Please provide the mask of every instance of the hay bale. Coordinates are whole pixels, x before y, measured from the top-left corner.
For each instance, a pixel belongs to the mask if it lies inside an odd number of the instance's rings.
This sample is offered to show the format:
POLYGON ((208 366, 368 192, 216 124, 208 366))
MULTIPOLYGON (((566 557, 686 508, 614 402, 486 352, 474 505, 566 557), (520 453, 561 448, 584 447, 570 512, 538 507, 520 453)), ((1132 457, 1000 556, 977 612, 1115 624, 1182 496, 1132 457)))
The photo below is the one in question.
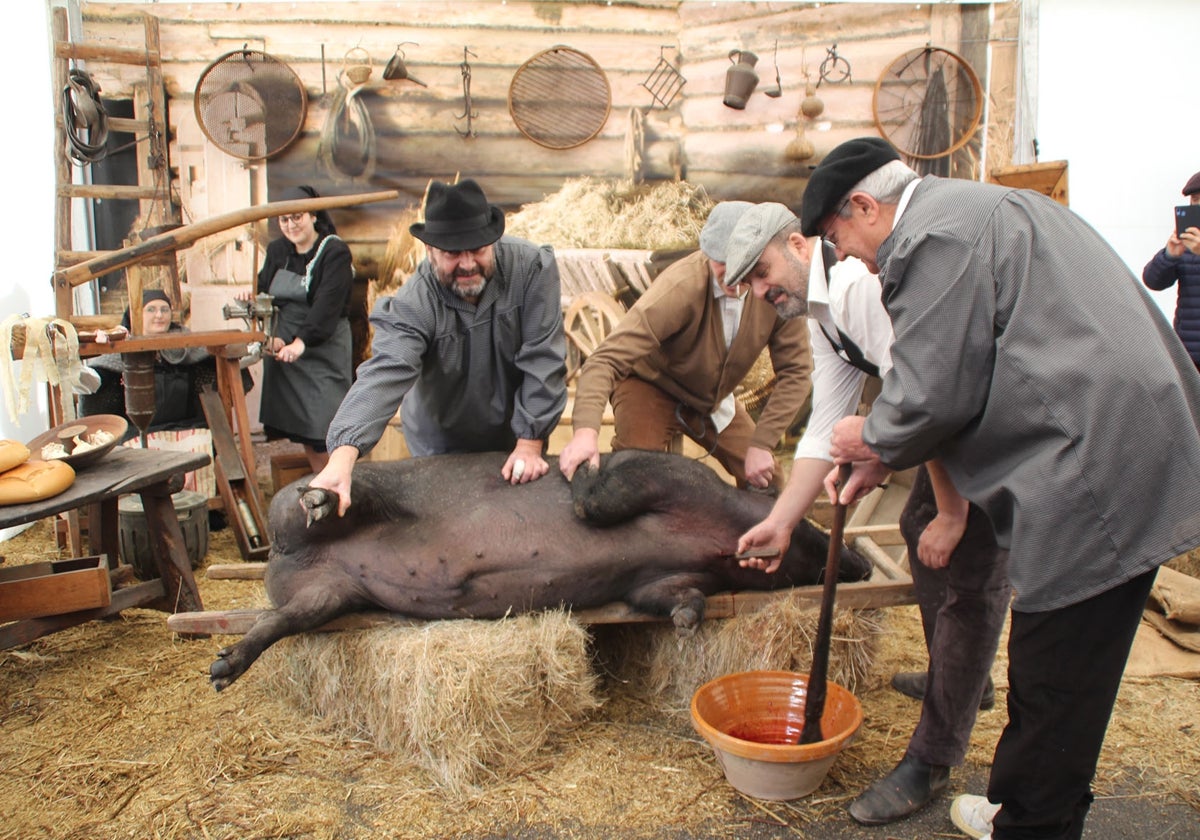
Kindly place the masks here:
MULTIPOLYGON (((561 610, 495 621, 446 621, 327 634, 313 633, 285 638, 268 650, 256 666, 257 684, 273 697, 321 719, 343 736, 368 741, 400 762, 419 767, 449 792, 462 792, 487 782, 512 779, 527 767, 531 756, 600 706, 597 669, 624 684, 622 689, 667 712, 685 708, 698 685, 726 673, 754 669, 809 670, 819 611, 786 596, 754 613, 703 624, 693 638, 680 640, 668 623, 596 626, 594 647, 585 629, 561 610)), ((882 628, 878 610, 836 612, 830 658, 830 679, 857 693, 871 671, 882 628)))
MULTIPOLYGON (((615 627, 596 637, 602 663, 608 673, 651 701, 670 707, 687 707, 697 687, 710 680, 729 673, 750 670, 787 670, 806 673, 810 670, 819 614, 817 609, 802 605, 797 597, 783 597, 758 611, 724 620, 705 622, 691 639, 679 639, 671 625, 644 627, 615 627)), ((843 610, 835 612, 829 661, 829 679, 856 693, 863 688, 872 674, 878 642, 884 631, 879 610, 843 610)))
POLYGON ((660 182, 650 185, 634 185, 627 181, 614 181, 584 177, 565 181, 559 192, 546 196, 541 202, 526 205, 507 218, 506 233, 561 248, 600 248, 670 250, 695 248, 705 220, 714 204, 702 187, 683 182, 660 182))
POLYGON ((563 612, 550 611, 496 621, 452 621, 328 634, 306 634, 286 638, 267 651, 256 669, 266 690, 321 718, 346 735, 369 740, 382 750, 421 767, 450 791, 460 791, 491 778, 508 778, 556 733, 569 728, 599 706, 595 676, 590 669, 587 632, 563 612))

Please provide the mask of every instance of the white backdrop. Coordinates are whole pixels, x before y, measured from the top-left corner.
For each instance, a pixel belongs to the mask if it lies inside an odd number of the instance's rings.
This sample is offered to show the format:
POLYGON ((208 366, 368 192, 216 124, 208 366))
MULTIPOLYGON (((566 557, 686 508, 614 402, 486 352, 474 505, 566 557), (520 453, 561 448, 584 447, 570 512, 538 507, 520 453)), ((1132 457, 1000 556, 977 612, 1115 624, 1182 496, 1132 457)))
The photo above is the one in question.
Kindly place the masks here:
MULTIPOLYGON (((1040 0, 1039 40, 1038 127, 1041 161, 1068 159, 1070 205, 1104 235, 1140 279, 1142 268, 1165 243, 1173 225, 1173 206, 1185 202, 1180 191, 1189 177, 1200 169, 1200 106, 1194 97, 1200 65, 1200 0, 1040 0)), ((1175 312, 1175 294, 1173 290, 1154 295, 1169 317, 1175 312)))
MULTIPOLYGON (((27 0, 7 6, 5 17, 13 35, 6 39, 12 68, 21 68, 20 83, 13 85, 9 95, 9 129, 0 133, 0 160, 6 161, 8 171, 4 220, 7 258, 4 279, 0 281, 0 319, 22 312, 44 317, 53 314, 54 308, 50 279, 53 268, 54 194, 54 94, 51 89, 49 57, 51 53, 47 6, 27 0)), ((15 424, 10 418, 7 408, 0 399, 0 437, 27 440, 46 429, 43 389, 37 391, 41 411, 20 416, 15 424)))

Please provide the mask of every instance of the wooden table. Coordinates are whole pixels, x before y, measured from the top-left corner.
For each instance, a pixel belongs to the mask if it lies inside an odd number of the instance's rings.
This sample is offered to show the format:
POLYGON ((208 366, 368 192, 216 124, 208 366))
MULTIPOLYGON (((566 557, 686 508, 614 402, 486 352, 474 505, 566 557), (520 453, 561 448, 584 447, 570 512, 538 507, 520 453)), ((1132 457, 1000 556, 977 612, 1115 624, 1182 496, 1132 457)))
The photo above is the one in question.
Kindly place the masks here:
POLYGON ((118 563, 118 496, 138 492, 143 504, 152 550, 162 577, 115 590, 109 606, 0 624, 0 650, 17 646, 70 626, 110 616, 130 607, 147 607, 171 613, 203 609, 171 495, 173 489, 180 489, 182 474, 206 465, 210 460, 208 454, 116 447, 96 463, 79 471, 73 485, 63 493, 49 499, 29 504, 0 506, 0 528, 24 524, 90 505, 88 535, 91 551, 108 555, 110 564, 118 563))

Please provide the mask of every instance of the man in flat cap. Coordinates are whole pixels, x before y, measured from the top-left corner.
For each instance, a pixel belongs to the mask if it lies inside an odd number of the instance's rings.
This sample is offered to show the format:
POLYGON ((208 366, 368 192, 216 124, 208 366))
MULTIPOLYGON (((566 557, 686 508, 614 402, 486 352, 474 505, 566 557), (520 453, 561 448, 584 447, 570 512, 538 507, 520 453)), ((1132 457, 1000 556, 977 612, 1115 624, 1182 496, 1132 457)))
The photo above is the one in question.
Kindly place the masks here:
POLYGON ((780 317, 769 304, 747 297, 744 289, 724 284, 726 240, 740 217, 753 205, 732 200, 714 206, 700 234, 700 250, 674 263, 658 276, 611 333, 586 360, 580 372, 573 409, 574 436, 559 456, 560 468, 569 479, 582 462, 599 465, 598 435, 605 403, 612 401, 615 423, 613 449, 666 450, 673 435, 683 433, 709 451, 739 484, 766 489, 777 477, 773 450, 809 396, 811 364, 806 326, 780 317), (757 423, 732 394, 766 347, 769 351, 777 381, 757 423))
POLYGON ((881 139, 850 140, 833 150, 813 172, 801 206, 806 232, 825 236, 842 255, 856 256, 878 272, 895 336, 890 370, 868 418, 844 418, 835 426, 831 450, 835 460, 855 467, 844 488, 827 475, 826 488, 849 504, 896 470, 938 456, 959 491, 989 514, 1000 546, 1009 550, 1008 574, 1016 594, 1010 612, 1008 722, 996 748, 986 797, 956 798, 950 815, 968 834, 998 839, 1080 837, 1092 796, 1090 784, 1129 650, 1159 565, 1200 543, 1200 374, 1154 302, 1103 238, 1072 211, 1036 192, 916 174, 886 153, 881 139))
POLYGON ((427 258, 393 295, 378 301, 369 319, 374 331, 371 357, 358 367, 356 380, 341 404, 328 431, 329 463, 310 484, 339 493, 339 515, 349 507, 352 466, 377 443, 399 405, 405 442, 413 456, 460 452, 509 451, 501 475, 513 483, 526 483, 547 474, 544 445, 565 407, 565 351, 559 277, 552 249, 503 235, 505 224, 502 208, 489 204, 477 182, 467 179, 455 185, 433 181, 426 200, 425 222, 411 225, 410 232, 427 245, 427 258))
MULTIPOLYGON (((1200 228, 1188 227, 1181 234, 1173 229, 1165 245, 1143 269, 1143 281, 1148 288, 1158 291, 1165 290, 1177 284, 1177 303, 1174 318, 1175 330, 1195 364, 1200 368, 1200 228)), ((1200 172, 1196 172, 1184 185, 1182 193, 1190 205, 1200 205, 1200 172)))
MULTIPOLYGON (((997 547, 987 515, 961 497, 937 461, 919 467, 899 524, 907 546, 929 657, 929 671, 895 674, 892 686, 923 701, 921 719, 898 765, 868 788, 848 806, 853 819, 868 825, 887 824, 911 815, 948 789, 950 768, 964 762, 977 711, 995 704, 990 674, 1009 599, 1005 553, 997 547)), ((762 204, 748 212, 730 240, 726 282, 748 282, 754 296, 772 303, 784 317, 807 318, 814 361, 812 413, 796 451, 788 483, 768 516, 739 539, 738 552, 775 549, 783 556, 794 527, 810 510, 831 467, 830 439, 835 422, 856 412, 868 382, 873 392, 891 367, 892 325, 882 303, 879 279, 854 257, 839 262, 831 245, 803 235, 800 223, 782 204, 762 204)), ((774 572, 779 561, 751 558, 742 564, 774 572)))

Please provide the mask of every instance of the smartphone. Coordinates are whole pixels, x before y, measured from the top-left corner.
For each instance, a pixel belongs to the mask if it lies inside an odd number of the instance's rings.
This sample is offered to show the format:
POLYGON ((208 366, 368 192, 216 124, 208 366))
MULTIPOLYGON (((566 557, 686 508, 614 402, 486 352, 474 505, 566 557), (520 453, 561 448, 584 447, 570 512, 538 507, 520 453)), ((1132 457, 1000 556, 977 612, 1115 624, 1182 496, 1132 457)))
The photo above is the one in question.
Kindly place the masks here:
POLYGON ((1177 235, 1181 235, 1187 228, 1192 227, 1200 228, 1200 204, 1175 206, 1175 222, 1177 235))

